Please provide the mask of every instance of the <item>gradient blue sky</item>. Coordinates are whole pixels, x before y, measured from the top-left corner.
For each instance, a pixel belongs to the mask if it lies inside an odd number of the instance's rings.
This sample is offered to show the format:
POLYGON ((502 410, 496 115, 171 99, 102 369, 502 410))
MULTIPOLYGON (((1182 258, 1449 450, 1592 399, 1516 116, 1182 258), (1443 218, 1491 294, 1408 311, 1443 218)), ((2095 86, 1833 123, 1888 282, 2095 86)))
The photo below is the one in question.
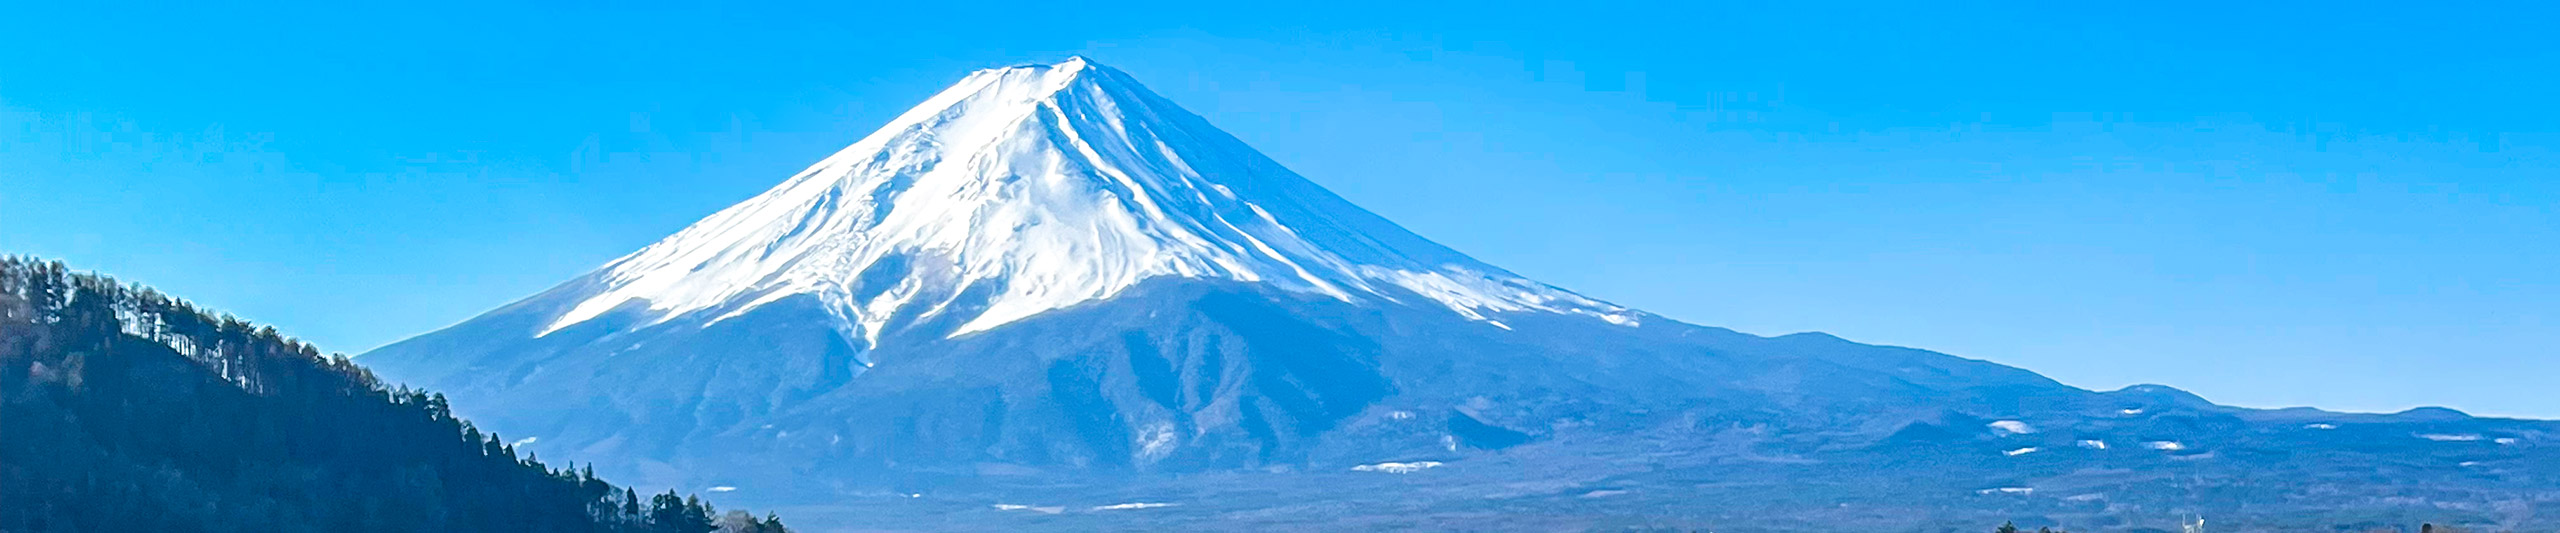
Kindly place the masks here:
POLYGON ((251 9, 46 2, 14 6, 0 20, 0 252, 40 254, 145 283, 351 353, 443 326, 561 282, 775 183, 973 69, 1086 55, 1126 71, 1325 186, 1426 236, 1537 279, 1687 321, 1765 334, 1819 330, 1866 342, 1916 346, 2025 367, 2086 388, 2165 382, 2237 405, 2389 410, 2434 403, 2487 414, 2560 416, 2560 215, 2560 44, 2548 6, 2232 2, 2061 7, 2032 4, 1717 6, 1590 3, 1228 6, 1063 3, 863 6, 843 3, 735 8, 709 3, 431 4, 353 9, 334 2, 251 9))

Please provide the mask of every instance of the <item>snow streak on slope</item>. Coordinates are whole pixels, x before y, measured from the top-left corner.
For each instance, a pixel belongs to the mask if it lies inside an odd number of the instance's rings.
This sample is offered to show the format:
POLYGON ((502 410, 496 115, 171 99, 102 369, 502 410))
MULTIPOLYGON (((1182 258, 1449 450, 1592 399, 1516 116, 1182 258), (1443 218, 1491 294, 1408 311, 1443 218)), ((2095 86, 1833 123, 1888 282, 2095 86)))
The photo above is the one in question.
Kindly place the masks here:
POLYGON ((865 138, 773 188, 604 267, 600 287, 550 323, 542 336, 636 302, 644 303, 652 323, 706 312, 705 326, 790 295, 815 295, 837 319, 847 336, 876 345, 883 331, 951 319, 950 337, 981 331, 1050 310, 1112 296, 1148 278, 1171 276, 1252 282, 1347 301, 1419 299, 1500 327, 1494 313, 1539 312, 1583 315, 1633 325, 1636 313, 1515 276, 1418 237, 1323 190, 1112 69, 1077 58, 1056 64, 977 71, 865 138))

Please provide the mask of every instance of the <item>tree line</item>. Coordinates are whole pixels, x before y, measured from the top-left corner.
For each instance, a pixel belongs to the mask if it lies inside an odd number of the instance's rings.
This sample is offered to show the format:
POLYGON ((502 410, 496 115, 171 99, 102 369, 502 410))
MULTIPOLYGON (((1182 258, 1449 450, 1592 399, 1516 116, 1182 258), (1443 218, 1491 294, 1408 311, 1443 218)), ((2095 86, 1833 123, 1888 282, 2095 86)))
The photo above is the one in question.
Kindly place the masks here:
POLYGON ((777 516, 723 515, 697 497, 668 492, 651 496, 595 478, 591 468, 548 465, 454 415, 442 394, 387 384, 342 354, 324 356, 315 347, 230 315, 217 315, 148 288, 30 258, 0 256, 0 532, 168 531, 173 532, 472 531, 686 533, 776 533, 787 531, 777 516))

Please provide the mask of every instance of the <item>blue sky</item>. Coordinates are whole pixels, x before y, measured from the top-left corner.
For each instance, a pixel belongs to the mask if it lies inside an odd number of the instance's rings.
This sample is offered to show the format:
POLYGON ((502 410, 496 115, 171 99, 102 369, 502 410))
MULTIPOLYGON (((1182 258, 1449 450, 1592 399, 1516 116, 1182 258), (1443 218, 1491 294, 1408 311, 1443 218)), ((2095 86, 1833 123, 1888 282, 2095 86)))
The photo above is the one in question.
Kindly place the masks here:
POLYGON ((1466 4, 1233 6, 1042 3, 962 6, 446 3, 360 9, 327 2, 246 9, 184 5, 93 7, 67 2, 14 7, 0 22, 0 252, 38 254, 141 281, 350 353, 440 327, 570 278, 773 184, 973 69, 1086 55, 1129 73, 1329 188, 1426 236, 1531 277, 1682 320, 1766 334, 1813 330, 2019 365, 2086 388, 2164 382, 2240 405, 2389 410, 2434 403, 2482 413, 2560 417, 2547 377, 2560 374, 2560 220, 2560 46, 2548 7, 2309 3, 2146 4, 2135 6, 1466 4))

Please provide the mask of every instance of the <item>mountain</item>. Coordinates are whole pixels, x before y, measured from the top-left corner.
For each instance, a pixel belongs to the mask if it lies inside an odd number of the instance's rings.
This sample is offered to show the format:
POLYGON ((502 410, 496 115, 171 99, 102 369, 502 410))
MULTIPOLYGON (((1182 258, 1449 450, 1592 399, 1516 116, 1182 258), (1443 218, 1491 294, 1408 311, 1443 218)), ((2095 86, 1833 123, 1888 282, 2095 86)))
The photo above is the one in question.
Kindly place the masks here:
POLYGON ((2205 510, 2273 526, 2397 519, 2410 508, 2480 523, 2531 523, 2534 490, 2548 486, 2551 424, 2428 411, 2382 416, 2227 408, 2164 386, 2085 391, 2018 369, 1921 350, 1857 344, 1817 333, 1768 338, 1672 321, 1529 280, 1430 242, 1319 188, 1116 70, 1082 59, 977 72, 778 186, 549 291, 360 357, 390 378, 447 391, 487 426, 541 439, 531 447, 655 483, 736 488, 722 499, 794 506, 795 516, 860 516, 869 523, 943 529, 1155 527, 1325 529, 1473 524, 1479 529, 1911 527, 2021 517, 2092 527, 2145 528, 2205 510), (2315 490, 2320 496, 2271 500, 2196 497, 2251 487, 2315 490))
POLYGON ((629 317, 648 325, 677 319, 717 323, 791 296, 814 296, 837 320, 836 328, 863 349, 877 348, 882 336, 917 330, 948 337, 978 332, 1084 302, 1108 299, 1154 277, 1235 281, 1343 301, 1416 299, 1489 323, 1487 312, 1529 310, 1587 315, 1625 324, 1627 311, 1515 276, 1425 240, 1310 183, 1119 73, 1078 58, 1057 65, 991 70, 972 75, 869 136, 772 189, 605 267, 567 309, 536 332, 538 338, 594 320, 628 303, 646 306, 629 317))
MULTIPOLYGON (((633 491, 598 480, 592 472, 550 467, 451 414, 446 397, 419 390, 388 387, 342 355, 326 359, 314 348, 229 316, 215 317, 179 300, 100 276, 71 273, 60 264, 0 256, 0 437, 0 532, 475 531, 666 533, 713 531, 712 508, 669 491, 643 503, 633 491)), ((740 516, 728 532, 784 532, 778 519, 752 520, 740 516)))

